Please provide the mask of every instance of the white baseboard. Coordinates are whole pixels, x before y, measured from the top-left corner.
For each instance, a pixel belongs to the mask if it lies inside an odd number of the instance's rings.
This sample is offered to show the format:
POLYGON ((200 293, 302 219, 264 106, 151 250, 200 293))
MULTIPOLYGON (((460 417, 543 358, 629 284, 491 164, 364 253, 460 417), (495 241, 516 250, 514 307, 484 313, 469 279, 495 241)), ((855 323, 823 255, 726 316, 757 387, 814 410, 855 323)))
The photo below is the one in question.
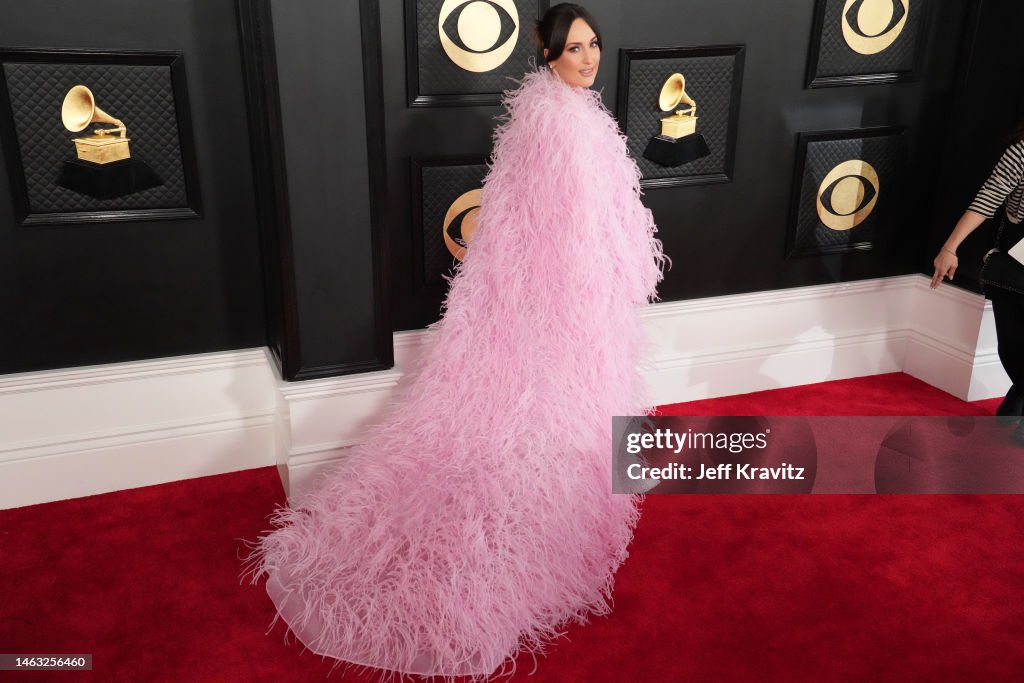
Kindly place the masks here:
MULTIPOLYGON (((276 464, 289 492, 307 487, 324 465, 343 457, 348 448, 359 443, 364 429, 386 405, 404 369, 414 366, 431 342, 432 331, 420 330, 395 333, 395 369, 298 383, 281 382, 265 350, 249 350, 0 377, 0 509, 276 464)), ((945 285, 934 292, 923 275, 905 276, 649 305, 640 314, 652 344, 653 360, 643 371, 658 405, 902 370, 963 399, 974 400, 1002 395, 1010 384, 998 362, 990 305, 981 296, 945 285)))
POLYGON ((903 371, 964 400, 971 401, 1001 396, 1008 390, 1010 382, 998 359, 994 321, 990 302, 980 295, 946 285, 932 291, 928 286, 928 278, 918 276, 911 294, 911 315, 906 358, 903 371))
MULTIPOLYGON (((929 277, 905 276, 649 305, 640 314, 652 345, 653 361, 643 370, 655 402, 660 405, 904 370, 967 401, 1003 395, 1009 384, 995 355, 994 332, 989 305, 981 296, 945 285, 937 291, 928 288, 929 277)), ((300 403, 303 419, 289 425, 295 445, 282 463, 290 493, 309 486, 322 466, 345 455, 346 448, 359 442, 362 424, 384 405, 403 368, 412 367, 430 341, 430 331, 422 330, 395 334, 396 367, 390 371, 304 383, 304 388, 287 390, 286 402, 300 403), (354 399, 350 393, 364 382, 369 403, 354 399)))
POLYGON ((910 296, 915 278, 910 276, 667 303, 650 306, 641 314, 654 348, 655 363, 647 375, 655 402, 660 405, 852 377, 899 371, 903 367, 910 296))
POLYGON ((16 374, 0 377, 0 509, 22 506, 270 465, 275 462, 275 378, 264 349, 256 349, 62 370, 16 374))

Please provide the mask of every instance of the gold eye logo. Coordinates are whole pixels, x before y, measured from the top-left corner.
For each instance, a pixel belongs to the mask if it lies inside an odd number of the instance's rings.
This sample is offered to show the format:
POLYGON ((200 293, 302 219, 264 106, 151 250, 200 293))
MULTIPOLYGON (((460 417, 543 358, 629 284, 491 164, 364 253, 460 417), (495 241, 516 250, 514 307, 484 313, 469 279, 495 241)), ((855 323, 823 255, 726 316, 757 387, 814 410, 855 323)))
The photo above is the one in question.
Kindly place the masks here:
POLYGON ((444 51, 453 62, 464 70, 480 73, 495 69, 507 60, 515 48, 519 32, 519 16, 513 0, 445 0, 441 7, 438 22, 439 38, 444 51))
POLYGON ((478 188, 461 195, 452 203, 445 214, 442 231, 444 241, 450 253, 459 261, 463 259, 471 242, 477 226, 477 218, 481 203, 482 190, 478 188))
POLYGON ((876 205, 880 188, 880 182, 876 171, 868 162, 858 159, 845 161, 833 168, 822 181, 818 190, 816 206, 819 219, 828 228, 839 231, 852 229, 864 221, 872 212, 876 205))
POLYGON ((883 51, 892 45, 902 32, 905 26, 909 12, 909 0, 846 0, 842 14, 842 30, 844 38, 851 49, 863 55, 872 55, 883 51))

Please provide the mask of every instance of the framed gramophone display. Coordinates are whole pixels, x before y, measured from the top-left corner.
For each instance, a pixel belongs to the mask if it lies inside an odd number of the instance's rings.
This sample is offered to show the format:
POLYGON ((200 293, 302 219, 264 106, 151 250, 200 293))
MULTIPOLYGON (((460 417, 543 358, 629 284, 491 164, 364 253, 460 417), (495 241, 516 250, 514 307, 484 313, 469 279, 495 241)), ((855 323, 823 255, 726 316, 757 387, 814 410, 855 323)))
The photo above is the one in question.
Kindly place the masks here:
POLYGON ((528 68, 530 57, 541 63, 541 54, 531 38, 535 21, 546 12, 550 3, 545 0, 405 0, 406 58, 408 99, 409 107, 495 105, 499 103, 502 92, 514 86, 512 78, 519 79, 528 68))
POLYGON ((627 137, 629 150, 642 172, 641 185, 646 188, 724 182, 731 180, 734 159, 745 51, 744 45, 630 49, 620 49, 618 92, 616 112, 620 127, 627 137))
POLYGON ((816 0, 805 86, 812 88, 912 81, 918 79, 927 32, 928 17, 933 0, 816 0))
POLYGON ((685 91, 685 77, 679 72, 669 75, 662 87, 658 98, 659 108, 665 112, 673 112, 668 116, 660 119, 661 123, 660 133, 651 138, 644 151, 643 157, 664 167, 678 167, 709 155, 710 150, 703 135, 697 132, 697 103, 685 91))
POLYGON ((0 50, 0 147, 4 156, 17 218, 22 225, 80 223, 197 218, 201 210, 183 54, 176 53, 78 51, 64 50, 0 50))

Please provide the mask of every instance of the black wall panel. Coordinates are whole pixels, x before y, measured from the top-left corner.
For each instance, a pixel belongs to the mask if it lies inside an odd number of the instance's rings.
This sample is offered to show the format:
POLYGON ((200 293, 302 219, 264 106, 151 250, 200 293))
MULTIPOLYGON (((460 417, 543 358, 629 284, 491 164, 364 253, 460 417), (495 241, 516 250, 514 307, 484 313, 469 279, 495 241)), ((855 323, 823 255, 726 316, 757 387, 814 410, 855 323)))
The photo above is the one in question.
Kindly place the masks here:
POLYGON ((12 372, 257 346, 266 344, 264 297, 237 22, 235 3, 198 0, 167 2, 96 0, 85 4, 63 0, 44 0, 28 3, 5 3, 0 28, 0 46, 7 48, 89 48, 107 50, 177 51, 184 53, 203 207, 200 219, 45 226, 19 226, 14 219, 6 164, 0 164, 0 372, 12 372))
MULTIPOLYGON (((269 3, 276 60, 275 74, 280 101, 280 127, 269 131, 273 144, 278 146, 285 177, 277 185, 278 196, 285 202, 284 219, 276 223, 286 326, 283 335, 283 376, 290 380, 336 375, 390 367, 393 363, 391 337, 383 289, 384 272, 379 255, 385 247, 376 218, 376 201, 387 201, 376 194, 376 181, 383 169, 380 100, 379 33, 377 3, 373 0, 357 2, 275 0, 269 3)), ((257 2, 249 3, 255 12, 267 10, 267 2, 257 2)))
MULTIPOLYGON (((8 178, 0 164, 0 373, 270 344, 287 379, 306 379, 391 366, 391 330, 420 328, 437 319, 446 283, 423 273, 424 226, 418 225, 417 162, 443 163, 487 157, 499 107, 491 105, 409 106, 406 0, 266 0, 146 2, 45 0, 5 8, 0 47, 167 50, 185 53, 203 207, 201 219, 62 226, 17 226, 13 218, 8 178), (103 31, 83 32, 99 15, 103 31)), ((815 3, 805 0, 754 3, 747 0, 592 0, 586 4, 601 22, 605 49, 596 86, 611 111, 616 105, 619 49, 743 44, 745 52, 734 167, 728 183, 647 189, 645 201, 655 214, 666 249, 677 263, 659 290, 664 301, 860 279, 927 270, 927 262, 1002 149, 998 137, 1018 112, 1024 69, 1013 48, 1024 5, 988 0, 932 2, 919 78, 909 82, 809 89, 805 87, 815 3), (904 127, 910 168, 894 210, 903 211, 900 227, 876 236, 870 250, 787 258, 789 208, 799 133, 878 127, 904 127)), ((522 16, 522 31, 530 31, 533 16, 522 16)))
MULTIPOLYGON (((930 215, 920 209, 932 206, 958 71, 971 0, 932 3, 920 78, 913 82, 813 89, 805 88, 815 4, 806 0, 781 0, 761 3, 744 0, 650 0, 639 2, 592 0, 586 4, 601 25, 604 41, 601 69, 595 86, 612 112, 616 106, 619 49, 744 44, 746 48, 734 171, 731 182, 709 185, 647 189, 645 202, 654 212, 666 250, 677 262, 659 289, 664 301, 877 277, 916 271, 930 215), (914 176, 907 179, 897 208, 906 218, 899 230, 881 235, 869 251, 796 258, 786 258, 789 204, 798 133, 880 126, 906 126, 909 161, 914 176)), ((423 111, 405 107, 404 90, 401 0, 382 1, 382 34, 389 170, 387 220, 393 235, 391 261, 395 329, 417 328, 436 319, 444 286, 422 287, 410 275, 416 227, 408 200, 411 182, 404 170, 410 157, 472 156, 488 153, 497 106, 423 111)))
POLYGON ((613 22, 624 47, 746 43, 746 59, 733 182, 719 185, 648 190, 645 201, 654 212, 666 250, 677 262, 660 289, 665 300, 739 293, 875 277, 916 271, 915 235, 927 224, 924 216, 866 252, 833 254, 812 258, 785 258, 790 196, 798 133, 891 125, 908 126, 910 164, 922 174, 920 180, 906 183, 901 210, 913 217, 912 206, 930 205, 932 185, 941 150, 932 136, 944 130, 950 111, 934 105, 948 99, 954 87, 963 19, 970 1, 935 3, 923 75, 918 82, 821 89, 805 89, 805 78, 811 40, 814 3, 801 0, 754 3, 739 0, 723 0, 714 3, 678 2, 615 3, 619 10, 613 22))

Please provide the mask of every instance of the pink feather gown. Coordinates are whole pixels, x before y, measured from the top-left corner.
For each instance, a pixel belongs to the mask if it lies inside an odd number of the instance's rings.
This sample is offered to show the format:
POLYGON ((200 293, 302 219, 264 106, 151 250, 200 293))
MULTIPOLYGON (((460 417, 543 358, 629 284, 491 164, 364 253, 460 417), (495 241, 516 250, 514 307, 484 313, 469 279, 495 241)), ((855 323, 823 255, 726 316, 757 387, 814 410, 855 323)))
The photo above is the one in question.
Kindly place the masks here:
POLYGON ((614 573, 625 558, 639 514, 640 496, 611 494, 611 416, 651 413, 639 367, 647 352, 637 308, 653 299, 666 261, 650 212, 640 202, 639 174, 616 124, 595 91, 567 85, 546 67, 527 74, 519 87, 505 94, 506 116, 499 125, 473 241, 450 283, 441 319, 431 325, 433 340, 422 361, 403 377, 386 412, 348 456, 329 468, 313 488, 273 514, 274 529, 256 541, 249 565, 254 582, 262 576, 279 615, 309 650, 343 661, 406 674, 489 677, 521 651, 541 652, 567 622, 609 613, 614 573))

